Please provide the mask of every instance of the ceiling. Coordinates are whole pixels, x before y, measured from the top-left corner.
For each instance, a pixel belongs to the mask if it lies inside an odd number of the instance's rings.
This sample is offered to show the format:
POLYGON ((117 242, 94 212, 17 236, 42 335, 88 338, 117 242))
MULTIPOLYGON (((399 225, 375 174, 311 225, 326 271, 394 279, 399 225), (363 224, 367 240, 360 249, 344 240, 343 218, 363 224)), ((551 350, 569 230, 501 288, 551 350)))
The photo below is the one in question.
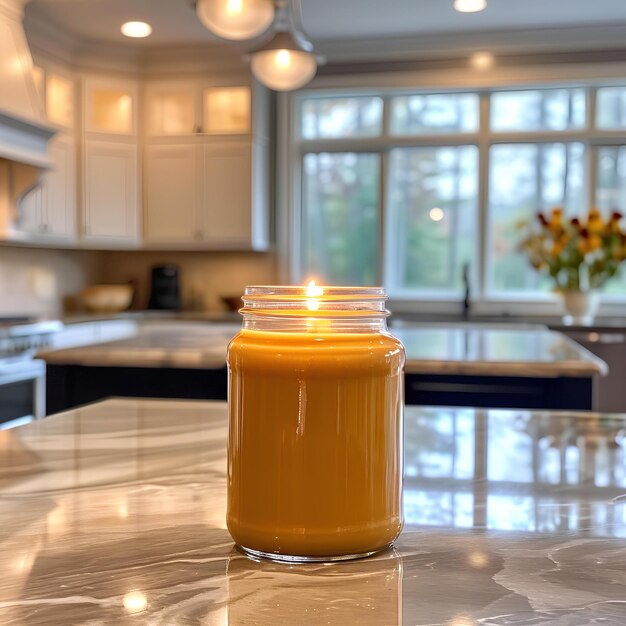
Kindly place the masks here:
MULTIPOLYGON (((314 42, 355 40, 367 38, 386 39, 401 37, 449 34, 474 34, 485 31, 564 28, 586 26, 626 26, 626 0, 489 0, 488 9, 480 13, 462 14, 452 9, 452 0, 301 0, 304 27, 314 42)), ((196 19, 191 0, 33 0, 27 7, 27 20, 30 13, 55 24, 80 40, 119 42, 140 46, 195 44, 215 40, 196 19), (129 20, 149 21, 153 27, 153 35, 147 39, 130 41, 119 33, 120 24, 129 20)))

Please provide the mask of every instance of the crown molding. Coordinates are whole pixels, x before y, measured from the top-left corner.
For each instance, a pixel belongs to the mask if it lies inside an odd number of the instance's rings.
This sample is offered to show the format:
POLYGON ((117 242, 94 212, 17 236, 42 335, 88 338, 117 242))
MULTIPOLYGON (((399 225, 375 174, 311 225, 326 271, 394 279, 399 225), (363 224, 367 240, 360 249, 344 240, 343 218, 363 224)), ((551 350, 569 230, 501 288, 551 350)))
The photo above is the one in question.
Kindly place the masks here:
MULTIPOLYGON (((603 26, 450 33, 421 36, 375 39, 314 40, 315 48, 326 57, 328 64, 320 69, 320 76, 366 72, 411 71, 424 69, 466 66, 468 56, 474 52, 487 50, 498 57, 498 65, 513 65, 524 56, 526 61, 552 54, 549 62, 556 63, 580 62, 592 62, 621 61, 626 47, 626 24, 611 24, 603 26)), ((209 42, 190 45, 136 45, 82 40, 73 36, 52 20, 36 5, 28 6, 24 24, 30 46, 34 52, 57 59, 78 70, 91 69, 148 75, 188 75, 204 72, 249 75, 249 68, 243 58, 256 42, 237 43, 209 42)), ((6 2, 19 2, 23 0, 0 0, 0 4, 6 2)))
POLYGON ((500 30, 477 32, 462 32, 410 37, 330 40, 314 40, 317 49, 328 58, 330 63, 378 61, 393 61, 441 58, 451 58, 468 55, 474 52, 487 50, 495 54, 501 53, 512 54, 532 54, 543 52, 623 49, 626 41, 626 23, 599 26, 518 30, 500 30))

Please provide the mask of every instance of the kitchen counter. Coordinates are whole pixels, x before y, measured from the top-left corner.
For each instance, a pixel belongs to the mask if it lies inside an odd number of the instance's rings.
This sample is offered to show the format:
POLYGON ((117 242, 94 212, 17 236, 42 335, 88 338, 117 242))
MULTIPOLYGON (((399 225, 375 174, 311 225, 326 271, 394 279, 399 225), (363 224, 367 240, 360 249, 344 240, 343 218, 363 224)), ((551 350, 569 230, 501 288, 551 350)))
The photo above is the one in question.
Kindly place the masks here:
POLYGON ((236 551, 225 527, 226 404, 203 402, 111 400, 0 433, 0 560, 4 574, 0 583, 0 623, 13 626, 136 624, 311 626, 320 624, 374 626, 433 624, 453 626, 555 623, 564 626, 594 623, 616 626, 626 624, 626 465, 624 455, 626 416, 469 409, 407 408, 405 422, 405 528, 394 549, 373 558, 332 565, 288 566, 250 560, 236 551))
POLYGON ((525 377, 541 377, 605 375, 608 370, 606 364, 587 350, 562 334, 539 326, 533 327, 473 324, 414 324, 392 329, 393 334, 401 340, 405 347, 407 355, 406 373, 432 373, 470 375, 491 375, 525 377))
POLYGON ((49 364, 55 364, 109 367, 212 369, 225 368, 226 352, 229 341, 240 329, 242 323, 225 324, 193 322, 153 321, 134 325, 130 337, 117 341, 100 343, 59 350, 46 350, 37 355, 49 364))
MULTIPOLYGON (((533 327, 460 324, 439 325, 433 324, 415 324, 391 330, 405 345, 407 356, 406 373, 437 373, 471 375, 493 374, 496 367, 498 375, 530 377, 585 376, 607 374, 606 364, 588 351, 561 334, 539 326, 533 327)), ((50 364, 67 364, 89 366, 211 368, 224 367, 228 342, 240 327, 240 323, 231 324, 153 321, 138 325, 134 336, 118 341, 67 349, 41 352, 40 356, 50 364)))

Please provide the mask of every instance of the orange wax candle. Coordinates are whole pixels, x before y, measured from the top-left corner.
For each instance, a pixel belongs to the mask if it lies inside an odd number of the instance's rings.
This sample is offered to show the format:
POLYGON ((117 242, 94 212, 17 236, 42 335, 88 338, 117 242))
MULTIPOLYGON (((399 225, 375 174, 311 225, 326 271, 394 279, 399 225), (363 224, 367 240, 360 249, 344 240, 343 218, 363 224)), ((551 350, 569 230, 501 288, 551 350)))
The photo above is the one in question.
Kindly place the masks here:
POLYGON ((390 546, 402 528, 402 372, 405 354, 401 343, 385 331, 384 290, 377 288, 327 288, 313 293, 310 288, 250 287, 244 296, 244 328, 231 342, 228 355, 229 371, 228 529, 238 545, 252 554, 283 560, 323 560, 363 556, 390 546))

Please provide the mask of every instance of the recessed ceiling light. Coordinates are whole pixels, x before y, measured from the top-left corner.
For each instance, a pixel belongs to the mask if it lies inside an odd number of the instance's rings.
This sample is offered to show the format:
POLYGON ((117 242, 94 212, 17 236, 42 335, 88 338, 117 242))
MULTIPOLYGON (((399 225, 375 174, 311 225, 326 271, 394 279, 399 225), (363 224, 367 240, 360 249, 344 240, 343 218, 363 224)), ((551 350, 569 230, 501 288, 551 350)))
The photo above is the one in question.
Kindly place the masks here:
POLYGON ((477 12, 481 11, 485 9, 487 5, 487 0, 454 0, 454 7, 457 11, 462 12, 477 12))
POLYGON ((480 70, 484 70, 488 69, 492 67, 494 63, 494 56, 490 52, 486 52, 477 52, 471 55, 470 60, 470 64, 475 68, 480 70))
POLYGON ((152 27, 148 23, 140 21, 130 21, 125 23, 121 26, 121 30, 122 34, 128 37, 135 38, 144 38, 149 36, 152 32, 152 27))

